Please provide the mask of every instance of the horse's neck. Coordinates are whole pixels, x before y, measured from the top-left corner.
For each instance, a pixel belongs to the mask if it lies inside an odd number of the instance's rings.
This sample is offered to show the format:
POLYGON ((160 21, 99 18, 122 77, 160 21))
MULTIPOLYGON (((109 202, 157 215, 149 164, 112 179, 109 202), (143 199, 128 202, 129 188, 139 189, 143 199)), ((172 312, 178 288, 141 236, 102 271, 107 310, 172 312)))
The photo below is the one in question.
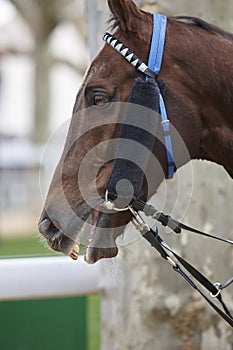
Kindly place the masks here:
POLYGON ((215 57, 209 57, 209 62, 200 71, 199 89, 198 94, 201 95, 201 107, 200 105, 202 127, 201 148, 203 153, 201 157, 215 162, 223 166, 230 174, 233 178, 233 63, 232 59, 233 55, 233 44, 228 43, 223 40, 222 45, 218 53, 216 53, 215 57))
MULTIPOLYGON (((202 123, 203 127, 201 141, 201 158, 212 161, 223 166, 229 173, 233 179, 233 114, 232 116, 232 120, 230 123, 229 119, 225 118, 224 111, 224 107, 222 112, 218 111, 207 104, 202 111, 202 123)), ((232 108, 233 111, 233 105, 232 108)))

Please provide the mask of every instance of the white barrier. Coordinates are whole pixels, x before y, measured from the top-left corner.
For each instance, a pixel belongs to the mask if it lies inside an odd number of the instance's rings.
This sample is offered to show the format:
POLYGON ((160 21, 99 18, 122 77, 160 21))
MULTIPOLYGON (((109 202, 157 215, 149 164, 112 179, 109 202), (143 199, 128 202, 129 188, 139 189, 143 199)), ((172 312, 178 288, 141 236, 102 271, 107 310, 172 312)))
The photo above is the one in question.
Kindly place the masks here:
POLYGON ((83 295, 101 293, 100 282, 101 277, 100 264, 89 265, 85 263, 83 257, 79 257, 79 261, 73 261, 67 257, 47 257, 45 258, 32 258, 4 259, 0 260, 0 301, 7 300, 14 300, 39 298, 58 297, 83 295))

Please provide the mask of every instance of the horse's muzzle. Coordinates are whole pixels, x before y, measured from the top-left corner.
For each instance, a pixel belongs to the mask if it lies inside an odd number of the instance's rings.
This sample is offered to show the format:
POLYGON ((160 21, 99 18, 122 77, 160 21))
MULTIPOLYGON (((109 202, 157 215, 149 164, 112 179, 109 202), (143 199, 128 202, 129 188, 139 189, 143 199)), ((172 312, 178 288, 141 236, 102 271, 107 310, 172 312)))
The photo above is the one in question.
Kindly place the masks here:
MULTIPOLYGON (((39 231, 43 237, 47 239, 48 244, 50 248, 56 251, 61 252, 67 255, 71 255, 73 252, 73 250, 75 242, 64 234, 61 229, 61 228, 57 222, 53 221, 45 214, 41 217, 40 223, 39 221, 38 227, 39 231)), ((76 257, 76 255, 73 256, 76 257)))
MULTIPOLYGON (((93 211, 92 218, 92 223, 90 226, 89 243, 85 250, 85 261, 90 264, 92 264, 103 258, 111 258, 116 256, 118 252, 118 249, 115 242, 115 238, 111 231, 110 224, 109 215, 99 215, 99 211, 93 211), (99 223, 101 227, 96 226, 98 221, 99 223)), ((39 222, 38 227, 40 234, 46 239, 49 246, 52 249, 70 256, 72 259, 77 260, 78 256, 79 247, 78 238, 78 233, 76 230, 76 237, 67 237, 63 230, 61 226, 58 222, 54 220, 49 218, 45 210, 44 211, 39 222)), ((82 229, 79 227, 78 231, 82 229)))

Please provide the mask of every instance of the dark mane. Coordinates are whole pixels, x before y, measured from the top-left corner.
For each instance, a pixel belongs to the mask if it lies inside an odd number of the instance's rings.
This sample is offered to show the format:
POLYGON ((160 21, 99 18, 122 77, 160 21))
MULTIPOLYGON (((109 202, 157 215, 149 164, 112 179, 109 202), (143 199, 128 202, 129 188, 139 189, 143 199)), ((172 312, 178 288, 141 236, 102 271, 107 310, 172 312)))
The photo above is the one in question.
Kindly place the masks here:
POLYGON ((197 27, 210 33, 217 34, 218 34, 227 39, 233 41, 233 34, 225 31, 217 26, 209 23, 199 18, 187 16, 177 16, 175 17, 171 17, 171 18, 184 23, 188 25, 197 27))
POLYGON ((113 31, 120 26, 120 22, 119 18, 115 17, 117 16, 112 15, 111 16, 107 23, 112 31, 113 31))
MULTIPOLYGON (((224 30, 213 24, 211 24, 201 19, 196 17, 186 16, 177 16, 173 17, 169 17, 172 19, 177 21, 182 22, 188 25, 197 27, 210 33, 214 34, 218 34, 225 38, 225 39, 233 41, 233 34, 224 30)), ((111 30, 113 31, 118 28, 119 30, 120 28, 120 21, 117 17, 112 15, 108 22, 109 25, 111 30)), ((145 13, 147 12, 141 11, 145 13)))

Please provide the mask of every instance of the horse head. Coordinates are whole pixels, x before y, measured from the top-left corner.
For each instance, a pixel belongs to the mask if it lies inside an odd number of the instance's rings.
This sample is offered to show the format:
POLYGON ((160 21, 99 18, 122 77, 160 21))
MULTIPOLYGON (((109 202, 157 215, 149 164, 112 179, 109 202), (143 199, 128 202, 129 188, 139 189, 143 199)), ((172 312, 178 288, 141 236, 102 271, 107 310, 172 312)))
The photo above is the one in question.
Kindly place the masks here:
MULTIPOLYGON (((117 255, 116 238, 123 233, 125 225, 131 220, 130 212, 107 212, 101 206, 113 167, 115 154, 120 135, 122 110, 129 97, 136 78, 144 76, 106 44, 92 63, 86 74, 82 85, 77 95, 72 118, 64 150, 53 177, 39 224, 39 230, 47 240, 50 247, 68 255, 72 255, 74 245, 79 243, 80 232, 90 216, 90 242, 86 250, 86 261, 91 264, 102 258, 110 258, 117 255)), ((216 151, 216 147, 208 147, 212 139, 210 131, 220 126, 220 119, 229 117, 232 104, 232 94, 225 98, 228 102, 224 108, 220 109, 216 78, 224 72, 212 72, 207 67, 215 65, 217 70, 217 57, 206 57, 208 50, 210 54, 214 51, 215 40, 218 40, 218 49, 223 53, 226 68, 232 57, 232 42, 222 39, 220 35, 211 34, 211 29, 195 28, 195 23, 183 23, 186 21, 169 18, 167 25, 167 31, 162 68, 158 78, 166 83, 166 91, 164 98, 168 114, 173 127, 171 131, 176 168, 195 158, 209 159, 223 165, 221 152, 216 151), (213 125, 206 115, 210 112, 215 116, 213 125), (213 81, 214 87, 209 91, 209 86, 213 81), (225 49, 227 45, 231 52, 227 53, 225 49)), ((114 36, 128 47, 144 62, 148 62, 152 32, 153 18, 151 14, 141 11, 132 0, 108 0, 108 4, 113 16, 114 36)), ((156 169, 150 161, 146 172, 153 177, 153 185, 148 187, 147 180, 143 184, 145 200, 154 193, 164 177, 167 177, 167 164, 166 151, 163 142, 157 142, 153 152, 157 162, 156 169)), ((160 124, 158 130, 158 139, 162 140, 162 129, 160 124)), ((233 164, 229 164, 225 167, 229 172, 233 171, 233 164)), ((232 89, 232 80, 228 79, 232 89)), ((227 69, 232 69, 232 62, 227 69)), ((228 82, 222 82, 222 86, 228 82)))

